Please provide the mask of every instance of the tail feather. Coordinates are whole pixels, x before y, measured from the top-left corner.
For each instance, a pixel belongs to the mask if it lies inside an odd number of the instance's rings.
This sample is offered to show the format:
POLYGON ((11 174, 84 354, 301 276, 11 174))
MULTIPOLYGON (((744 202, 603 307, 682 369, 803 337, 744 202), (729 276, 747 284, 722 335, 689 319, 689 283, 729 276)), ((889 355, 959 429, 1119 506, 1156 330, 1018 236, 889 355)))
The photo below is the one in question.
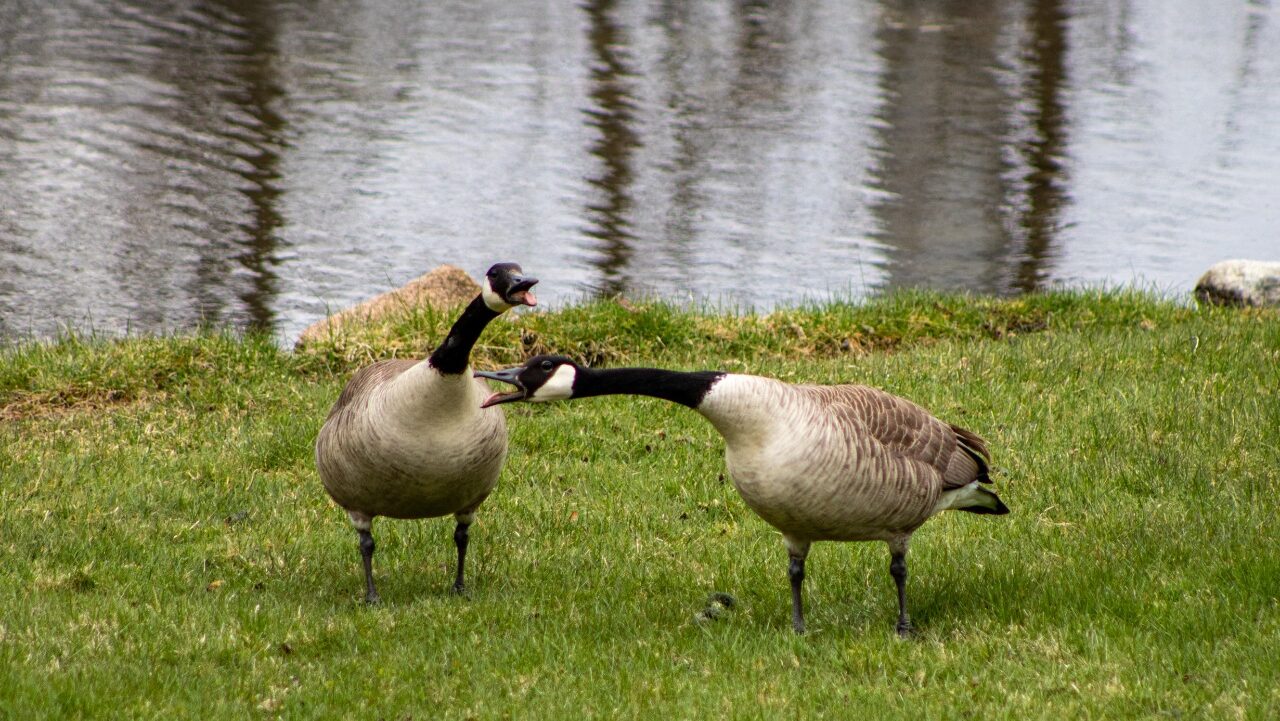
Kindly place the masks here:
POLYGON ((978 480, 960 488, 944 492, 940 497, 934 509, 934 513, 946 510, 957 510, 979 514, 992 515, 1004 515, 1011 511, 994 492, 980 486, 978 480))
POLYGON ((955 433, 958 446, 969 456, 974 460, 979 468, 975 479, 986 484, 991 482, 989 475, 990 467, 990 454, 982 438, 971 431, 951 424, 951 429, 955 433))
POLYGON ((981 494, 990 497, 984 500, 990 501, 990 505, 977 505, 958 507, 955 509, 977 514, 1000 515, 1008 514, 1010 510, 995 493, 980 487, 978 490, 981 494))

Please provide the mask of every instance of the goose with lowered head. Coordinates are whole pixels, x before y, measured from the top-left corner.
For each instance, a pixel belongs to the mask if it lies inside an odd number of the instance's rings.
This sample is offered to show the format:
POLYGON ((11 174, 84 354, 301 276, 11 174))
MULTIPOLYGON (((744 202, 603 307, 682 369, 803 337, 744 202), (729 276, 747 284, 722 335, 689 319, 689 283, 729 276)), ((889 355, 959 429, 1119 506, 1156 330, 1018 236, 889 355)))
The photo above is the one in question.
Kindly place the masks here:
POLYGON ((713 371, 684 372, 651 368, 591 369, 562 356, 543 355, 530 358, 523 366, 475 375, 515 385, 515 391, 490 395, 483 407, 518 401, 539 402, 615 394, 651 396, 684 405, 708 419, 725 440, 727 470, 747 506, 782 532, 788 553, 794 630, 803 634, 802 586, 806 558, 813 541, 885 541, 891 553, 890 573, 896 584, 899 611, 896 630, 903 637, 911 632, 906 597, 908 543, 914 531, 933 515, 947 509, 999 515, 1010 509, 988 488, 989 454, 981 437, 940 420, 915 403, 874 388, 860 385, 796 385, 764 377, 713 371))

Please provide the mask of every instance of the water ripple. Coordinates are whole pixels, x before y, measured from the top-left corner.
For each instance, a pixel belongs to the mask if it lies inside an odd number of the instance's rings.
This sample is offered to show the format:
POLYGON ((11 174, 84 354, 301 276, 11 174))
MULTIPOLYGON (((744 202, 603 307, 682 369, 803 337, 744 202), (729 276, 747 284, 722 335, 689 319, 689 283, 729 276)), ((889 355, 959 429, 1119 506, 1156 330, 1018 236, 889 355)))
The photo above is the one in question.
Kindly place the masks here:
POLYGON ((542 298, 551 305, 595 293, 645 294, 765 308, 832 293, 855 296, 908 284, 1014 294, 1060 283, 1148 280, 1183 290, 1218 255, 1275 256, 1274 228, 1280 225, 1280 27, 1274 7, 1256 3, 1218 6, 1191 0, 998 0, 981 4, 923 4, 909 0, 789 3, 759 1, 537 3, 501 1, 229 0, 53 0, 9 3, 0 15, 0 337, 89 320, 103 331, 184 329, 204 320, 271 328, 286 339, 324 313, 403 282, 444 261, 478 273, 496 258, 518 259, 544 279, 542 298))

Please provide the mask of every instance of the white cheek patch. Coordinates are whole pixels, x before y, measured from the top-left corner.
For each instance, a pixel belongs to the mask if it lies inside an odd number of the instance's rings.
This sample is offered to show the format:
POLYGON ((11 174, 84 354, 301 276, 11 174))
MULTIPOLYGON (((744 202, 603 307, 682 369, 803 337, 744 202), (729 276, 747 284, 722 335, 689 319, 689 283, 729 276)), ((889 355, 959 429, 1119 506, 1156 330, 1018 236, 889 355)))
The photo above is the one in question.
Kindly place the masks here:
POLYGON ((573 394, 573 386, 576 375, 575 369, 568 365, 561 365, 546 382, 535 390, 526 400, 536 402, 543 402, 557 400, 563 400, 571 398, 573 394))
POLYGON ((507 303, 492 287, 489 278, 486 276, 482 288, 482 297, 487 307, 496 312, 501 313, 506 311, 513 307, 512 305, 507 303))

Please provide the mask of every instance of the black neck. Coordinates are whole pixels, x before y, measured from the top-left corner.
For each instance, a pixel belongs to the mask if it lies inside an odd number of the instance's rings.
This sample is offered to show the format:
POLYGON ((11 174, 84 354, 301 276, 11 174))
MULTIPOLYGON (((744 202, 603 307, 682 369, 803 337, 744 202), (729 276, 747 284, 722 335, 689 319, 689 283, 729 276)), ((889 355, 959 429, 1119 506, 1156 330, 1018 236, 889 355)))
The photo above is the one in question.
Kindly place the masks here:
POLYGON ((461 374, 468 368, 470 354, 480 334, 491 321, 500 315, 485 304, 483 297, 478 295, 466 308, 453 325, 444 341, 434 351, 430 357, 431 366, 444 374, 461 374))
POLYGON ((577 373, 573 390, 573 398, 618 394, 641 395, 664 399, 695 409, 702 401, 711 388, 726 373, 719 371, 703 371, 687 372, 648 368, 593 369, 581 368, 577 373))

